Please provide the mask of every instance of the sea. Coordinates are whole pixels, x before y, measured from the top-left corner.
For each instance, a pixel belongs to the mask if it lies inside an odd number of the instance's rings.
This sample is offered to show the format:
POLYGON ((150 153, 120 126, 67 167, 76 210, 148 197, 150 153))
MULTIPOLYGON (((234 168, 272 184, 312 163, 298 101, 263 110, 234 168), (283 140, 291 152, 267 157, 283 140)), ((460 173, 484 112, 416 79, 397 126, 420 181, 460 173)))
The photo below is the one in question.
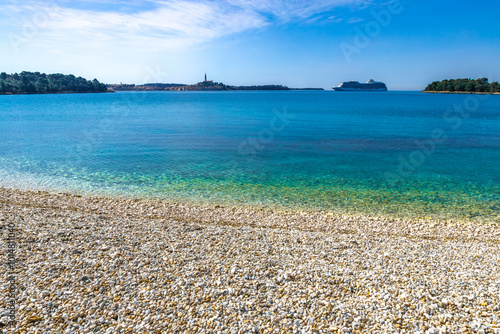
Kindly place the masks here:
POLYGON ((332 212, 342 214, 364 214, 411 218, 500 222, 500 95, 427 94, 419 92, 252 91, 231 91, 227 92, 122 92, 106 94, 0 95, 0 187, 28 190, 44 190, 89 195, 156 199, 200 205, 251 207, 263 209, 332 212))

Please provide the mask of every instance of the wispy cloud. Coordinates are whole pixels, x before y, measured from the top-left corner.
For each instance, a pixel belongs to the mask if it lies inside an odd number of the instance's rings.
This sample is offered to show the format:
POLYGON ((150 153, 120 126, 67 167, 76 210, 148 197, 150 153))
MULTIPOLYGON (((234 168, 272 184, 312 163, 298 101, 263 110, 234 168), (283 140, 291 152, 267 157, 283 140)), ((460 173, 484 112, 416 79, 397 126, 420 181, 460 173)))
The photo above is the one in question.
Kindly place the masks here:
POLYGON ((348 21, 349 25, 350 24, 358 23, 363 21, 363 19, 358 17, 352 17, 354 18, 350 18, 348 21))
MULTIPOLYGON (((79 47, 96 49, 111 43, 116 46, 126 47, 141 47, 151 49, 176 49, 200 43, 224 36, 249 30, 262 28, 276 23, 303 22, 310 24, 318 21, 319 15, 340 6, 367 4, 368 0, 331 0, 319 1, 279 0, 225 0, 221 1, 199 0, 154 0, 142 1, 132 0, 128 1, 118 0, 53 0, 52 5, 56 8, 38 29, 40 33, 36 40, 48 46, 63 45, 74 45, 76 40, 79 47)), ((48 2, 7 0, 0 8, 5 18, 15 20, 20 24, 24 21, 18 19, 21 14, 28 16, 45 9, 48 2)))
POLYGON ((265 13, 273 15, 277 20, 282 22, 299 21, 309 19, 314 16, 322 13, 330 11, 338 7, 347 6, 356 6, 365 5, 372 2, 368 0, 334 0, 314 1, 292 0, 226 0, 230 3, 239 7, 251 9, 261 13, 265 13))

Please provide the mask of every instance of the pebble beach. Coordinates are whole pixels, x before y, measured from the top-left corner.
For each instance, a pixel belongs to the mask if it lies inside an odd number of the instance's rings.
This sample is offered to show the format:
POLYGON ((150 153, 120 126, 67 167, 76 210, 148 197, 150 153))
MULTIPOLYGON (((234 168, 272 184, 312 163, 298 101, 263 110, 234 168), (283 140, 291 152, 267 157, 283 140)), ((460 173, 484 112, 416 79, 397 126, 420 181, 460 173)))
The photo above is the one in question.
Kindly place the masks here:
POLYGON ((308 212, 192 205, 149 200, 89 197, 67 194, 0 189, 0 226, 3 238, 0 256, 5 264, 7 253, 7 226, 14 224, 16 268, 16 323, 9 323, 7 304, 9 284, 4 273, 1 285, 0 331, 4 333, 500 333, 500 224, 471 221, 437 221, 420 217, 412 219, 308 212))

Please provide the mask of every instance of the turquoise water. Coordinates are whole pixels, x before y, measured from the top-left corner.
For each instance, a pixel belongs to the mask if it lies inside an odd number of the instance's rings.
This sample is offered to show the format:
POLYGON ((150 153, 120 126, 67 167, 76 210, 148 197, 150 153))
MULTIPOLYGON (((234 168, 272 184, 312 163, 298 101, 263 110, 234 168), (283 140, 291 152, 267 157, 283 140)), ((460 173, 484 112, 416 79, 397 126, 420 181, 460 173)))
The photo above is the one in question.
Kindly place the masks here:
POLYGON ((0 186, 27 189, 40 189, 103 195, 159 198, 205 204, 219 204, 396 215, 500 221, 500 96, 446 95, 411 92, 353 93, 292 91, 288 92, 122 92, 114 94, 81 94, 0 96, 0 186))

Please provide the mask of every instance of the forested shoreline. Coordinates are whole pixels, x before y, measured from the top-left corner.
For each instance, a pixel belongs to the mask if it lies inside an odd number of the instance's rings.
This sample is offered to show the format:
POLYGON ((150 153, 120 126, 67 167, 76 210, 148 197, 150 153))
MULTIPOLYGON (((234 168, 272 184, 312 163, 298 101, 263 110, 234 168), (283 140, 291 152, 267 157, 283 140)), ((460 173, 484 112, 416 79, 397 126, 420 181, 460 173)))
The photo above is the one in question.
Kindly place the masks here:
POLYGON ((424 91, 427 92, 454 92, 461 93, 459 92, 470 93, 500 93, 500 84, 496 82, 489 83, 488 78, 480 78, 475 80, 473 79, 453 79, 438 81, 433 82, 426 87, 424 91))
POLYGON ((0 73, 0 94, 33 94, 56 93, 94 93, 107 92, 107 86, 96 79, 91 81, 81 77, 77 77, 73 75, 55 74, 48 74, 37 72, 30 72, 24 71, 20 73, 8 74, 4 72, 0 73))

